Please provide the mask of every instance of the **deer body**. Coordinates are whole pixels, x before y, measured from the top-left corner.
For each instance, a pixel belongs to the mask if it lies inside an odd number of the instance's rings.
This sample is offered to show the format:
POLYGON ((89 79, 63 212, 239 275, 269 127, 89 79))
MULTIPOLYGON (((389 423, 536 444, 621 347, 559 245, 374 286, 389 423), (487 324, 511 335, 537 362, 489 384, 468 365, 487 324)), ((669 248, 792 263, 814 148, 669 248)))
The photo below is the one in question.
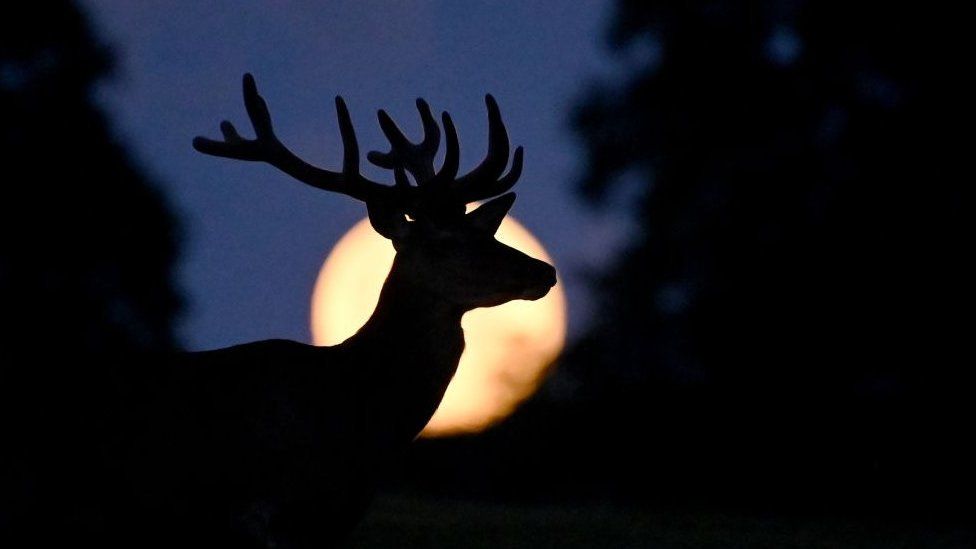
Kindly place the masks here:
MULTIPOLYGON (((332 347, 314 347, 289 341, 273 340, 183 356, 177 366, 183 372, 174 385, 195 387, 176 415, 187 419, 174 444, 176 454, 160 460, 167 452, 158 446, 174 443, 153 433, 133 463, 149 463, 146 472, 167 490, 189 490, 188 494, 171 493, 161 500, 180 507, 157 510, 164 517, 190 509, 194 516, 184 518, 196 537, 222 543, 238 538, 281 547, 328 546, 355 524, 368 501, 384 461, 393 458, 411 442, 433 414, 456 368, 464 345, 459 312, 442 304, 409 298, 406 303, 382 303, 362 331, 343 343, 332 347)), ((169 413, 160 424, 164 431, 173 430, 169 413)))
MULTIPOLYGON (((374 481, 384 463, 405 449, 429 421, 457 368, 464 345, 461 317, 477 303, 499 300, 493 291, 475 290, 467 303, 444 295, 438 279, 410 264, 410 251, 398 254, 372 317, 353 337, 333 347, 316 347, 290 341, 272 340, 181 356, 165 365, 151 392, 159 396, 151 405, 150 422, 127 465, 139 468, 132 476, 166 507, 153 507, 149 517, 179 517, 197 539, 225 544, 230 540, 279 547, 324 547, 336 541, 358 521, 373 491, 374 481)), ((525 289, 526 297, 542 296, 555 280, 552 267, 524 256, 527 266, 538 267, 536 284, 525 289)), ((128 522, 145 529, 154 527, 133 516, 128 522)))

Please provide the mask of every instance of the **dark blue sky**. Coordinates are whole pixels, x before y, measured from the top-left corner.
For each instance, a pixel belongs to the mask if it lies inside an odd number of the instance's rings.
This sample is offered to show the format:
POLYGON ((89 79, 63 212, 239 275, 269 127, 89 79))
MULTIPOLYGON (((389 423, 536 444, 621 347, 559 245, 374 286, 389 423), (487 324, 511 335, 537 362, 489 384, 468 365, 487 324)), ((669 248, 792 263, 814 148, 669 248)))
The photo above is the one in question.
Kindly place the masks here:
MULTIPOLYGON (((513 142, 525 146, 526 162, 513 214, 538 236, 554 256, 570 295, 571 330, 577 333, 588 317, 585 282, 580 272, 603 264, 625 232, 626 224, 610 215, 594 216, 577 201, 572 186, 582 153, 567 124, 569 112, 589 81, 610 71, 601 38, 609 12, 609 0, 526 2, 472 1, 283 1, 133 2, 126 0, 86 0, 101 35, 117 49, 119 75, 99 94, 125 143, 163 187, 182 221, 185 236, 179 281, 189 303, 179 332, 189 349, 204 349, 275 336, 309 342, 308 317, 310 292, 322 260, 339 237, 366 212, 364 206, 350 199, 308 188, 265 166, 198 155, 189 144, 195 135, 219 136, 218 122, 226 118, 249 130, 240 95, 240 74, 252 71, 271 107, 279 137, 313 164, 337 168, 341 152, 332 98, 339 93, 346 98, 364 151, 387 148, 375 118, 376 108, 386 108, 411 136, 420 130, 413 99, 425 96, 435 110, 450 110, 462 138, 462 171, 476 164, 485 152, 486 118, 482 95, 489 91, 497 97, 513 142)), ((390 181, 389 173, 366 171, 375 179, 390 181)))

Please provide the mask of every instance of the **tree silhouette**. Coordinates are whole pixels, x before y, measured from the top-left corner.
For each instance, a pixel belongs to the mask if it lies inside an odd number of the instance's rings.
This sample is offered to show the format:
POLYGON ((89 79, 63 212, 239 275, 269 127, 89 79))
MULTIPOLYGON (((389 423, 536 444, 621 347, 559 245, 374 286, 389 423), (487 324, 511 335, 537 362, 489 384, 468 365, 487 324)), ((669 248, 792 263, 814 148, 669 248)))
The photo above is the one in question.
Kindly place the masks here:
POLYGON ((109 361, 107 354, 132 356, 134 351, 164 351, 176 345, 172 324, 180 302, 171 277, 177 244, 174 221, 162 196, 112 135, 109 124, 93 96, 95 85, 111 73, 112 61, 109 49, 94 37, 88 21, 72 1, 28 2, 0 18, 0 146, 4 171, 0 216, 0 426, 5 446, 0 456, 0 538, 9 545, 32 547, 84 543, 78 524, 99 524, 99 501, 111 498, 100 441, 106 440, 102 418, 124 416, 117 410, 104 410, 105 373, 113 363, 135 370, 143 365, 137 360, 109 361))
POLYGON ((0 144, 6 173, 0 219, 0 293, 3 297, 3 345, 7 354, 33 349, 84 351, 170 348, 175 343, 171 324, 180 303, 172 282, 172 267, 176 251, 175 225, 163 198, 111 134, 107 121, 93 99, 94 86, 112 71, 111 51, 93 36, 89 23, 72 1, 33 3, 0 22, 0 144))
POLYGON ((598 203, 627 178, 639 180, 641 192, 634 209, 642 231, 602 281, 604 313, 587 349, 601 378, 608 369, 619 383, 721 386, 756 395, 822 398, 828 395, 882 396, 909 391, 943 391, 964 376, 948 359, 960 333, 952 317, 963 286, 961 267, 963 200, 960 184, 939 169, 945 162, 935 110, 945 92, 931 64, 938 55, 934 29, 910 6, 801 2, 740 3, 719 1, 680 3, 620 1, 610 35, 612 46, 629 71, 623 83, 595 86, 574 116, 588 155, 588 169, 579 186, 584 196, 598 203))

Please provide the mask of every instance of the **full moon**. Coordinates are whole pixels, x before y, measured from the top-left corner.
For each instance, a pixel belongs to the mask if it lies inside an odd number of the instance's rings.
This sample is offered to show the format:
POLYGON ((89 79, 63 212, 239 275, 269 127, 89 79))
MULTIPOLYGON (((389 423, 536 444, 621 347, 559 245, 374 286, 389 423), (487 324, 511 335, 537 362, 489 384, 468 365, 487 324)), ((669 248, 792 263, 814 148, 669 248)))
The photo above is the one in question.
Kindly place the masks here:
MULTIPOLYGON (((497 307, 477 309, 466 313, 462 321, 466 344, 458 369, 438 409, 422 433, 426 437, 446 436, 480 431, 506 417, 537 390, 564 344, 566 333, 566 299, 560 282, 543 298, 536 301, 513 301, 497 307)), ((366 322, 376 306, 383 283, 392 265, 395 252, 390 242, 376 233, 365 218, 347 232, 335 246, 322 267, 313 292, 311 311, 311 331, 315 345, 335 345, 353 335, 366 322)), ((523 227, 509 216, 505 218, 496 235, 497 240, 536 258, 553 263, 541 244, 523 227)))

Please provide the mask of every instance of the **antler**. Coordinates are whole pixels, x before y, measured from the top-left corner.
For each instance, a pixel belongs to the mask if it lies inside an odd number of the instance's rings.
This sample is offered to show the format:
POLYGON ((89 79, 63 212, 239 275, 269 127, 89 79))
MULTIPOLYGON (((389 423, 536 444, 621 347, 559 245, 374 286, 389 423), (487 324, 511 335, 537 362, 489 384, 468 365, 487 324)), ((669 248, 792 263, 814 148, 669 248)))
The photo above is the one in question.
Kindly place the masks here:
MULTIPOLYGON (((413 176, 418 185, 424 185, 435 177, 434 158, 438 150, 440 141, 440 130, 427 103, 422 99, 417 99, 416 105, 421 117, 424 134, 422 141, 415 144, 410 142, 385 110, 379 110, 377 114, 381 128, 391 144, 391 152, 372 151, 366 156, 372 163, 380 167, 393 170, 401 166, 413 176)), ((448 131, 448 142, 451 142, 451 135, 448 131)), ((458 155, 455 149, 455 160, 458 155)), ((448 154, 451 148, 449 144, 448 154)), ((456 134, 454 140, 456 144, 456 134)))
POLYGON ((348 110, 341 97, 336 97, 337 117, 344 148, 342 172, 334 172, 310 165, 286 148, 274 133, 267 104, 259 94, 252 74, 245 74, 243 78, 244 103, 256 136, 254 140, 243 138, 229 121, 223 121, 220 126, 223 142, 198 136, 193 142, 194 149, 206 154, 241 160, 266 162, 302 182, 317 188, 347 195, 373 205, 395 206, 408 213, 423 213, 438 216, 464 213, 464 206, 468 203, 493 197, 508 191, 517 181, 521 173, 523 158, 523 147, 516 147, 510 171, 502 175, 508 163, 509 141, 497 104, 491 95, 487 95, 489 148, 486 157, 474 170, 457 178, 459 163, 459 141, 456 129, 449 114, 444 111, 442 118, 446 140, 445 158, 440 170, 435 171, 434 160, 440 144, 440 130, 427 103, 422 99, 416 100, 424 131, 422 141, 411 143, 384 110, 378 112, 379 123, 391 146, 390 152, 371 151, 367 158, 377 166, 394 171, 396 186, 388 186, 368 179, 360 174, 358 143, 348 110), (411 186, 406 176, 407 171, 412 175, 417 186, 411 186))
POLYGON ((439 146, 440 132, 427 104, 423 99, 416 100, 424 131, 424 137, 419 143, 411 143, 384 110, 377 111, 381 127, 391 144, 391 151, 384 153, 372 150, 367 156, 368 160, 377 166, 388 169, 402 168, 411 173, 419 186, 436 188, 447 195, 452 201, 465 204, 499 195, 511 189, 520 177, 523 163, 523 149, 520 145, 515 151, 511 168, 507 174, 502 175, 508 163, 510 143, 496 100, 489 93, 485 98, 488 114, 488 132, 489 148, 486 156, 480 164, 465 176, 457 177, 459 161, 459 139, 451 117, 446 111, 441 115, 447 141, 444 161, 440 171, 435 173, 433 163, 439 146))
POLYGON ((274 133, 270 114, 265 100, 259 95, 253 76, 248 73, 243 76, 243 96, 246 109, 256 135, 255 139, 242 138, 230 121, 221 121, 220 128, 225 140, 219 141, 197 136, 193 141, 194 148, 203 154, 248 161, 264 161, 302 182, 317 188, 347 195, 366 202, 377 201, 387 201, 398 197, 393 196, 395 189, 368 179, 359 173, 359 152, 357 140, 348 110, 342 98, 337 96, 335 101, 339 126, 344 148, 342 172, 335 172, 312 166, 298 157, 282 144, 274 133))
POLYGON ((488 112, 489 147, 485 158, 477 167, 454 182, 454 192, 462 202, 467 203, 485 199, 507 192, 518 180, 521 174, 523 163, 523 149, 520 145, 515 149, 511 168, 507 174, 502 175, 508 163, 509 147, 509 139, 496 102, 491 95, 487 93, 485 100, 488 112))

